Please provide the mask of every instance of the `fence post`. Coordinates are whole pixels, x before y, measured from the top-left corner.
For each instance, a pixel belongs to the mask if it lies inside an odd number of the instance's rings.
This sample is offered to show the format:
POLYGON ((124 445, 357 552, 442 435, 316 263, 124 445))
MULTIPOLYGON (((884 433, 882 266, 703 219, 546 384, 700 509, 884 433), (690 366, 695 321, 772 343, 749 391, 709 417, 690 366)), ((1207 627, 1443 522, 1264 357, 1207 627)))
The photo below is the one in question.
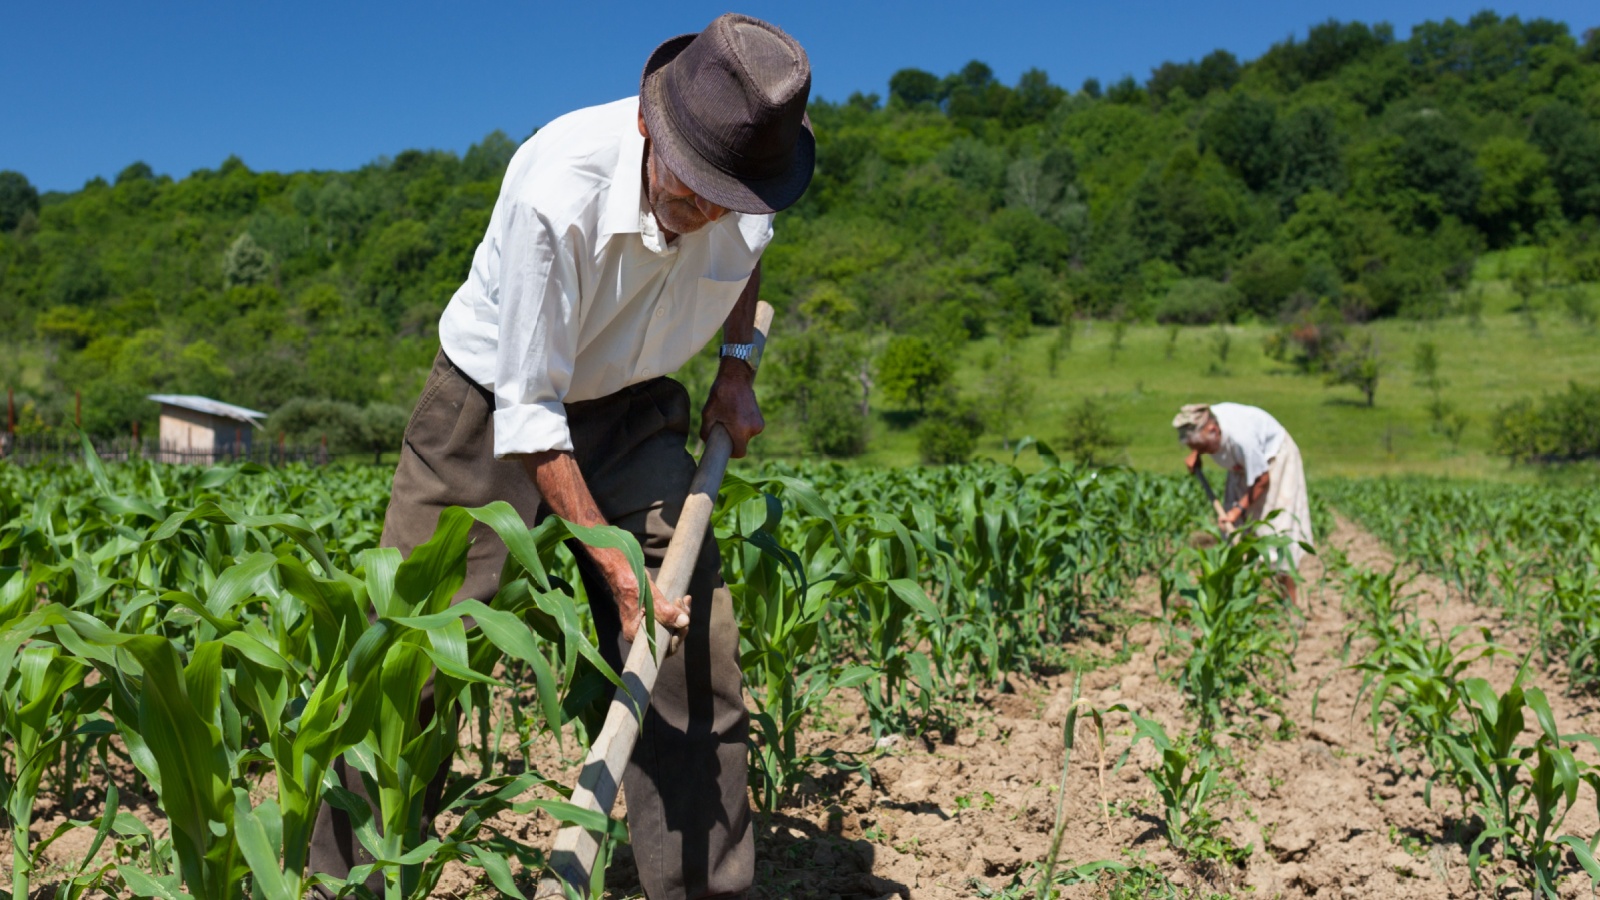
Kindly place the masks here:
POLYGON ((132 433, 133 445, 130 449, 130 460, 137 458, 142 458, 142 444, 140 440, 140 423, 136 418, 132 423, 132 433))
POLYGON ((322 432, 320 440, 320 448, 318 458, 318 466, 325 466, 328 462, 327 439, 326 434, 322 432))

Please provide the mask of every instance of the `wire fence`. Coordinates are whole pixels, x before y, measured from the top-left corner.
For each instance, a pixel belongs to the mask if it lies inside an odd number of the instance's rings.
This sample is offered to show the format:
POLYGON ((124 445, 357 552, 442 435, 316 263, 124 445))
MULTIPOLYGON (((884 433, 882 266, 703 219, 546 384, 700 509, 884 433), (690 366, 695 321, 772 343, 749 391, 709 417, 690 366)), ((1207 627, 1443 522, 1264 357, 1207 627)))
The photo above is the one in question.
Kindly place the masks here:
MULTIPOLYGON (((343 459, 373 460, 373 453, 333 453, 324 445, 303 446, 272 442, 233 444, 207 449, 187 447, 163 446, 157 440, 136 440, 131 437, 90 441, 95 453, 102 461, 119 462, 140 459, 162 463, 208 466, 251 462, 271 467, 295 463, 325 465, 343 459)), ((82 441, 75 435, 13 435, 0 430, 0 459, 15 465, 73 464, 82 462, 82 441)))

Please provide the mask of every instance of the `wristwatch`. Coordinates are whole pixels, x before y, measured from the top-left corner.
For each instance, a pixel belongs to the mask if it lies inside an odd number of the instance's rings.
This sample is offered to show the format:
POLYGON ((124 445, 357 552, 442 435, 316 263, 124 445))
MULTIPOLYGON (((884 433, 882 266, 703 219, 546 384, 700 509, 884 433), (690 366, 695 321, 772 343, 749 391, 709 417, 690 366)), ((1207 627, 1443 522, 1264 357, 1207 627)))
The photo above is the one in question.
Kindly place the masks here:
POLYGON ((724 358, 731 357, 744 361, 754 371, 759 367, 761 352, 760 345, 753 343, 723 343, 720 350, 720 357, 724 358))

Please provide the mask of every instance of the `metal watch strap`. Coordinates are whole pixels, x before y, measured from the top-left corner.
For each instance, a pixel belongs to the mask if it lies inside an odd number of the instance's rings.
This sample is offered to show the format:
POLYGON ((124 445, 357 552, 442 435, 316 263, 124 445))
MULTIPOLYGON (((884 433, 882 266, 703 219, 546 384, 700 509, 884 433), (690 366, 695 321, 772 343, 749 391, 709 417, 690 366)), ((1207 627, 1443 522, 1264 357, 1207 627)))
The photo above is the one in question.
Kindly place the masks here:
POLYGON ((760 366, 761 349, 757 343, 725 343, 721 345, 720 357, 731 357, 744 361, 754 371, 760 366))

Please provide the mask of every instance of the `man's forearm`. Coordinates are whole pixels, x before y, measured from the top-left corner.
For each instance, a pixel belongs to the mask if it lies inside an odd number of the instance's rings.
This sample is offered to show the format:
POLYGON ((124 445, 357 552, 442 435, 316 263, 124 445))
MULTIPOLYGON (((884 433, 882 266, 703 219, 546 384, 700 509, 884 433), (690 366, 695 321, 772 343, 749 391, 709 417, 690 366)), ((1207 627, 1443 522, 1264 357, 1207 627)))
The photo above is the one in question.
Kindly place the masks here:
POLYGON ((1241 509, 1247 509, 1255 504, 1267 491, 1270 481, 1270 472, 1263 472, 1261 476, 1254 482, 1240 501, 1241 509))
POLYGON ((754 320, 759 294, 761 275, 760 265, 758 261, 736 303, 725 320, 723 328, 723 342, 728 343, 751 343, 754 338, 754 320))
MULTIPOLYGON (((570 522, 587 527, 595 527, 609 524, 592 495, 573 454, 566 451, 551 450, 522 457, 523 465, 537 488, 541 499, 555 514, 570 522)), ((609 575, 612 565, 627 565, 626 557, 618 551, 586 548, 587 552, 599 567, 609 575)))

